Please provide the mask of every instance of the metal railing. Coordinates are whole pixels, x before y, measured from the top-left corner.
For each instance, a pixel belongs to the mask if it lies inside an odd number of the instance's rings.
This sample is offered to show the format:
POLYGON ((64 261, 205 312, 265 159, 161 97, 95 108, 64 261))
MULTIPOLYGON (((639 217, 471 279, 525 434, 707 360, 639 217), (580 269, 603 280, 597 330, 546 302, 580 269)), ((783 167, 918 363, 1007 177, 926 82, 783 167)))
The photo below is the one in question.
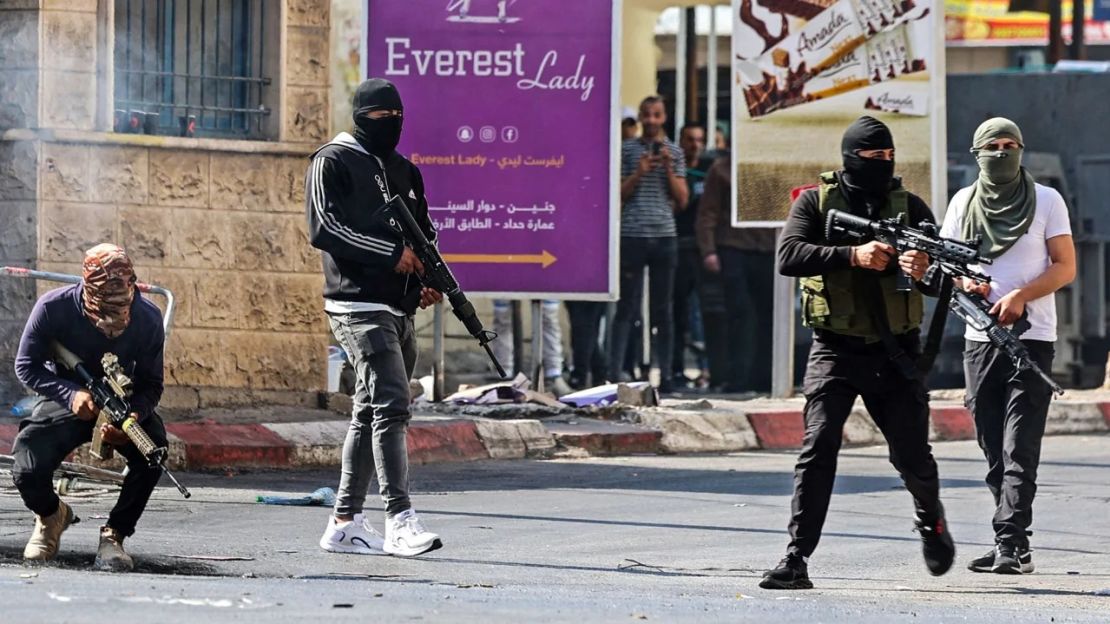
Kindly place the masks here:
POLYGON ((239 138, 265 138, 266 119, 272 112, 265 104, 265 91, 273 86, 264 63, 267 51, 267 0, 115 0, 115 102, 117 131, 186 136, 200 135, 239 138))
MULTIPOLYGON (((82 282, 81 276, 69 274, 35 270, 22 267, 0 266, 0 275, 6 275, 11 277, 27 279, 37 279, 74 284, 82 282)), ((156 294, 162 296, 166 299, 166 311, 163 317, 164 333, 167 340, 170 334, 175 310, 175 297, 169 289, 159 286, 138 282, 135 287, 141 292, 148 294, 156 294)))

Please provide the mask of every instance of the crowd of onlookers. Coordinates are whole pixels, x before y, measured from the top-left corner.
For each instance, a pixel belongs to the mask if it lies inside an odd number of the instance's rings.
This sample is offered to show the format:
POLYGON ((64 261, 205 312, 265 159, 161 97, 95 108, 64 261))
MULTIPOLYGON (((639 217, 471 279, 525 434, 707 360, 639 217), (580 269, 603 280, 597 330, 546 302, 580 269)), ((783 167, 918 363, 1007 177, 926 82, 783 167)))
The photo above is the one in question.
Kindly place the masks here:
MULTIPOLYGON (((543 366, 548 388, 558 394, 609 382, 649 379, 653 366, 659 370, 658 386, 661 393, 701 390, 720 392, 766 391, 770 387, 769 358, 775 235, 770 228, 733 228, 731 215, 732 171, 727 124, 717 124, 713 149, 707 149, 705 127, 690 122, 679 129, 677 145, 666 136, 667 111, 663 98, 651 95, 642 101, 638 110, 624 108, 621 123, 619 301, 615 304, 591 301, 567 301, 571 355, 568 376, 564 378, 563 342, 559 325, 559 303, 550 300, 542 303, 544 341, 543 366), (646 293, 648 315, 643 314, 646 293)), ((501 337, 493 344, 500 360, 512 362, 511 316, 509 302, 497 301, 494 308, 494 328, 501 337)))

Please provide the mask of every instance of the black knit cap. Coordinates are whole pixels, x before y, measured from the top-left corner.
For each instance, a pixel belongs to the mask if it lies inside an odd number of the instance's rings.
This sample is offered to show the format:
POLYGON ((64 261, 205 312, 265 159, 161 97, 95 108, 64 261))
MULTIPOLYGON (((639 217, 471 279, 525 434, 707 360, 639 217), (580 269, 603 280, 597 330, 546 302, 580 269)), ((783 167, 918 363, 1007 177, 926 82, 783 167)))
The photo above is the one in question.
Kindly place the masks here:
POLYGON ((401 98, 397 89, 394 84, 387 80, 379 78, 372 78, 363 82, 357 87, 353 99, 353 112, 356 119, 367 112, 375 110, 403 110, 401 98))
POLYGON ((847 128, 843 136, 841 148, 843 156, 854 156, 856 150, 893 149, 894 145, 892 135, 888 127, 882 122, 870 116, 861 116, 847 128))

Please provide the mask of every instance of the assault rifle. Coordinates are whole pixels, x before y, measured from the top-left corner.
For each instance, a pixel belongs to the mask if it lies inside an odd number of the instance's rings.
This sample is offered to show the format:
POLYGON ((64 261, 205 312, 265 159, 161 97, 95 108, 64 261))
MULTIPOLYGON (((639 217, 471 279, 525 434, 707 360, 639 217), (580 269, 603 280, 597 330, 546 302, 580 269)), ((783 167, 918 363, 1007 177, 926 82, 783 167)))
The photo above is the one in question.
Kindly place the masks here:
MULTIPOLYGON (((968 266, 972 264, 990 265, 993 261, 980 255, 981 238, 967 241, 939 237, 935 224, 923 222, 918 229, 903 225, 896 219, 874 221, 837 210, 829 210, 826 223, 826 237, 832 239, 835 234, 842 234, 862 240, 869 238, 891 245, 899 253, 909 250, 919 250, 928 254, 941 273, 941 280, 961 277, 989 283, 990 276, 968 266)), ((1057 395, 1063 395, 1063 389, 1042 370, 1031 357, 1027 348, 1018 337, 1030 327, 1026 312, 1009 330, 990 314, 991 304, 980 295, 943 285, 941 299, 948 299, 947 307, 970 327, 985 333, 992 344, 1011 358, 1017 371, 1031 370, 1045 381, 1057 395), (951 289, 950 295, 943 294, 951 289)), ((939 342, 939 333, 943 327, 943 319, 937 330, 930 328, 930 342, 939 342)), ((908 277, 899 270, 899 276, 909 283, 908 277)))
MULTIPOLYGON (((897 219, 872 220, 834 209, 828 211, 826 223, 826 237, 831 241, 838 233, 863 241, 874 240, 893 246, 898 254, 911 250, 917 250, 928 254, 932 262, 951 276, 967 277, 979 281, 990 282, 988 276, 967 266, 971 264, 991 264, 992 260, 979 255, 981 240, 966 241, 939 237, 934 223, 922 222, 919 229, 904 225, 897 219)), ((898 271, 899 290, 908 291, 912 289, 912 283, 907 275, 898 271)))
POLYGON ((995 317, 990 314, 991 304, 978 293, 966 292, 958 289, 953 292, 950 309, 970 327, 985 334, 991 343, 1001 351, 1010 357, 1015 368, 1019 373, 1026 370, 1031 370, 1047 383, 1056 395, 1063 395, 1064 391, 1052 378, 1043 371, 1031 357, 1027 347, 1017 338, 1030 328, 1027 309, 1009 330, 1002 326, 995 317))
POLYGON ((490 343, 498 336, 494 332, 485 330, 473 306, 461 289, 457 281, 436 247, 426 236, 399 195, 394 195, 383 208, 382 217, 391 229, 403 239, 405 245, 411 248, 424 267, 424 273, 418 276, 424 286, 435 290, 447 297, 454 314, 485 350, 501 378, 506 378, 507 374, 490 348, 490 343))
POLYGON ((80 358, 59 343, 54 342, 52 346, 57 359, 76 374, 89 392, 100 412, 93 434, 92 454, 99 459, 111 459, 113 452, 112 448, 103 441, 100 428, 105 422, 122 430, 152 467, 160 467, 186 499, 192 495, 164 465, 169 451, 166 447, 158 447, 131 414, 130 399, 133 387, 132 381, 123 371, 115 354, 107 353, 102 357, 103 378, 99 379, 93 376, 80 358))

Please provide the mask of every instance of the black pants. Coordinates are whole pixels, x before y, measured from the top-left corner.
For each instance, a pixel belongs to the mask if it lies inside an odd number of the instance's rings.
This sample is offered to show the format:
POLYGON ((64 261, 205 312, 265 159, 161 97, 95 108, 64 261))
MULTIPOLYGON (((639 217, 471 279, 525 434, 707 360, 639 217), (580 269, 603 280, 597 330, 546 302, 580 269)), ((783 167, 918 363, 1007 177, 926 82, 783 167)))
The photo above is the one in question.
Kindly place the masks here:
POLYGON ((730 373, 727 377, 728 388, 734 392, 770 390, 771 355, 772 351, 770 322, 773 316, 774 255, 770 252, 749 251, 721 246, 718 250, 724 291, 724 301, 727 318, 727 335, 730 373))
MULTIPOLYGON (((1041 447, 1052 390, 1045 382, 1033 373, 1018 374, 1010 359, 989 343, 966 341, 964 362, 967 391, 966 405, 972 413, 976 426, 978 443, 988 461, 986 483, 995 500, 993 523, 997 541, 1028 547, 1028 530, 1032 523, 1032 505, 1036 490, 1036 480, 1041 447)), ((1054 344, 1049 341, 1023 341, 1037 365, 1050 372, 1054 354, 1054 344)))
POLYGON ((699 298, 705 335, 706 355, 709 369, 710 385, 716 388, 725 388, 726 384, 731 388, 730 376, 732 372, 731 355, 734 349, 730 348, 728 329, 729 321, 725 305, 725 284, 720 273, 712 273, 703 270, 699 286, 699 298))
MULTIPOLYGON (((689 324, 690 312, 694 297, 697 296, 699 279, 701 274, 701 258, 694 237, 677 238, 677 254, 673 293, 674 345, 673 349, 672 374, 677 377, 684 375, 687 339, 690 332, 689 324)), ((660 374, 666 374, 665 370, 660 374)))
MULTIPOLYGON (((832 493, 844 426, 857 396, 861 396, 872 419, 884 436, 889 446, 889 459, 899 473, 913 498, 918 520, 931 523, 944 513, 940 502, 937 466, 928 443, 929 419, 928 397, 922 381, 905 379, 890 360, 881 343, 867 345, 861 340, 823 332, 815 332, 803 386, 806 398, 804 413, 805 429, 803 447, 796 467, 789 550, 806 557, 810 556, 818 544, 832 493)), ((915 331, 898 337, 902 348, 912 354, 920 353, 919 334, 915 331)))
POLYGON ((667 385, 667 371, 672 370, 673 337, 673 314, 672 299, 677 252, 676 238, 641 238, 621 237, 620 282, 621 295, 613 323, 613 339, 610 354, 610 379, 619 379, 620 364, 627 348, 634 318, 642 300, 642 271, 645 266, 649 269, 649 327, 655 327, 656 333, 657 364, 667 385))
POLYGON ((566 305, 571 327, 572 372, 570 378, 570 385, 576 389, 604 383, 608 374, 608 362, 605 352, 599 345, 600 324, 608 305, 606 302, 584 301, 567 301, 566 305))
MULTIPOLYGON (((53 473, 71 452, 91 439, 95 422, 80 420, 68 410, 47 399, 41 399, 35 406, 31 416, 20 423, 20 430, 13 445, 14 464, 12 468, 13 480, 27 507, 34 513, 41 516, 49 516, 57 511, 59 500, 53 488, 53 473)), ((129 469, 118 499, 107 520, 107 525, 126 537, 132 535, 152 493, 162 474, 161 467, 151 467, 134 445, 130 444, 115 449, 126 458, 129 469)), ((168 443, 164 426, 158 415, 142 420, 141 425, 156 446, 164 446, 168 443)))

